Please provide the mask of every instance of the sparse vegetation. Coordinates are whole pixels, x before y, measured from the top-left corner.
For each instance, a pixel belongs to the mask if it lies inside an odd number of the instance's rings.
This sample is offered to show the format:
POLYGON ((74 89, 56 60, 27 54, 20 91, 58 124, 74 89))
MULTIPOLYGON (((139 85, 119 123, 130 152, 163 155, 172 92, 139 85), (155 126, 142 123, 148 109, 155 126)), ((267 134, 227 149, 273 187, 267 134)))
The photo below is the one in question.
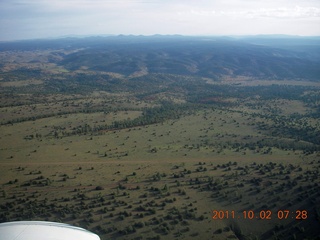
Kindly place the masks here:
MULTIPOLYGON (((83 52, 78 49, 71 53, 66 50, 41 50, 37 52, 1 51, 0 96, 1 129, 0 170, 0 222, 23 220, 44 220, 70 223, 96 232, 103 239, 240 239, 315 239, 319 234, 320 199, 319 182, 320 157, 319 86, 316 80, 301 79, 293 84, 287 79, 279 78, 280 73, 263 68, 264 81, 251 76, 226 76, 221 73, 214 74, 205 69, 199 74, 181 75, 186 71, 180 66, 180 72, 150 72, 137 76, 128 68, 120 74, 96 65, 90 59, 90 49, 85 50, 89 55, 88 65, 83 65, 83 52), (42 56, 59 56, 60 62, 39 62, 42 56), (18 66, 4 60, 5 54, 19 62, 18 66), (271 72, 278 76, 277 81, 272 81, 266 77, 271 72), (284 220, 284 213, 278 210, 289 210, 291 215, 284 220), (213 210, 221 211, 214 220, 213 210), (271 211, 272 220, 255 218, 266 218, 271 211), (244 219, 244 210, 247 218, 254 214, 253 219, 244 219), (291 219, 300 213, 300 219, 291 219)), ((248 67, 249 72, 255 70, 248 67)))

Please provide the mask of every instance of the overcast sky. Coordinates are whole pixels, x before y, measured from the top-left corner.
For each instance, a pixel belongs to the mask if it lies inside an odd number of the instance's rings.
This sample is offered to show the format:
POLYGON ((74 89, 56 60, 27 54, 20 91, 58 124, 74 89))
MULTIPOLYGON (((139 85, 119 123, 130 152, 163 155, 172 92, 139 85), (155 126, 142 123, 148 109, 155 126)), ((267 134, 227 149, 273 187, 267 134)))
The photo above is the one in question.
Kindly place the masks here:
POLYGON ((57 37, 68 35, 129 34, 142 35, 163 34, 204 35, 244 35, 267 34, 314 35, 320 35, 320 0, 196 0, 0 0, 0 40, 8 40, 38 38, 57 37))

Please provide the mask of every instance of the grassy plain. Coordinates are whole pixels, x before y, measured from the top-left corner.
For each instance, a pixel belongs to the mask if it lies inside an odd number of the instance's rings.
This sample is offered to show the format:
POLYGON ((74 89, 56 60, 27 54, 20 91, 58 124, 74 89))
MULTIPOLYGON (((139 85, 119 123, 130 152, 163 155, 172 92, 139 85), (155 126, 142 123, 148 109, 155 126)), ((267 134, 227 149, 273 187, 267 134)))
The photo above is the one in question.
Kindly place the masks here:
MULTIPOLYGON (((315 208, 310 202, 318 202, 318 179, 315 174, 319 167, 319 152, 306 156, 302 150, 285 150, 266 146, 250 148, 242 144, 269 137, 255 127, 260 118, 252 118, 246 109, 213 109, 198 110, 191 114, 174 120, 168 120, 160 123, 121 129, 104 130, 96 134, 55 137, 49 134, 57 127, 67 130, 82 124, 94 125, 99 122, 110 123, 115 120, 136 118, 142 114, 137 111, 121 111, 106 114, 102 112, 69 114, 44 118, 1 126, 1 155, 2 213, 2 219, 11 220, 44 220, 68 222, 91 230, 98 233, 102 239, 193 239, 224 239, 228 238, 251 239, 282 239, 293 230, 297 239, 305 233, 315 237, 313 222, 317 222, 319 206, 315 208), (290 219, 296 215, 295 210, 307 210, 309 215, 307 220, 286 219, 278 220, 276 212, 281 209, 290 209, 290 219), (270 211, 272 219, 244 219, 243 211, 254 211, 256 216, 260 217, 260 211, 270 211), (214 210, 225 211, 221 219, 212 219, 214 210), (232 146, 232 143, 243 143, 239 146, 232 146), (229 216, 233 210, 236 216, 229 216)), ((283 113, 294 111, 305 112, 306 108, 286 108, 283 113)), ((297 102, 293 101, 286 105, 296 106, 297 102)), ((41 104, 35 109, 42 109, 41 104)), ((279 106, 277 101, 274 106, 279 106)))

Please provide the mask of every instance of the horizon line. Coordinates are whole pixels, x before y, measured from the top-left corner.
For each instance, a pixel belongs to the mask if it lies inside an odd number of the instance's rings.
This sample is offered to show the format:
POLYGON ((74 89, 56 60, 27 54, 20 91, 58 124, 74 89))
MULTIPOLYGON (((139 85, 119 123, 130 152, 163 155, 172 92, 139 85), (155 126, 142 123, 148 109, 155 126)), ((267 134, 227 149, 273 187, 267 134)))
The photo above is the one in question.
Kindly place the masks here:
POLYGON ((195 35, 173 34, 69 34, 67 35, 56 36, 50 37, 30 38, 26 38, 7 40, 0 40, 0 43, 17 42, 24 41, 28 41, 51 40, 57 40, 71 38, 77 39, 95 37, 159 37, 157 36, 166 37, 227 37, 233 38, 256 37, 264 37, 285 38, 283 37, 292 38, 316 38, 320 37, 320 35, 311 35, 277 34, 228 34, 224 35, 218 34, 217 35, 213 34, 199 34, 195 35))

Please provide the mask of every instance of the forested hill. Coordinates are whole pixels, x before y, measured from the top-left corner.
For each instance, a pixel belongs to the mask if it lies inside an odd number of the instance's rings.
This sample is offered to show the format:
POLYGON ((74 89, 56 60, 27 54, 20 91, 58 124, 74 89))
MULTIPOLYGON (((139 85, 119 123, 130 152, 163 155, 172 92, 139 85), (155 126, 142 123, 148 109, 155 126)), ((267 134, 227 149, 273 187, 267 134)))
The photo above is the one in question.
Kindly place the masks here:
POLYGON ((299 79, 315 81, 320 81, 320 37, 308 37, 270 36, 231 38, 233 37, 200 37, 166 36, 157 35, 148 37, 142 36, 121 36, 74 38, 67 38, 52 40, 35 40, 0 43, 0 51, 17 50, 23 51, 65 49, 78 51, 71 51, 66 54, 60 54, 60 58, 52 58, 51 61, 69 70, 87 69, 91 70, 118 73, 127 76, 143 75, 149 73, 162 73, 197 76, 218 79, 224 76, 247 76, 262 79, 299 79))

